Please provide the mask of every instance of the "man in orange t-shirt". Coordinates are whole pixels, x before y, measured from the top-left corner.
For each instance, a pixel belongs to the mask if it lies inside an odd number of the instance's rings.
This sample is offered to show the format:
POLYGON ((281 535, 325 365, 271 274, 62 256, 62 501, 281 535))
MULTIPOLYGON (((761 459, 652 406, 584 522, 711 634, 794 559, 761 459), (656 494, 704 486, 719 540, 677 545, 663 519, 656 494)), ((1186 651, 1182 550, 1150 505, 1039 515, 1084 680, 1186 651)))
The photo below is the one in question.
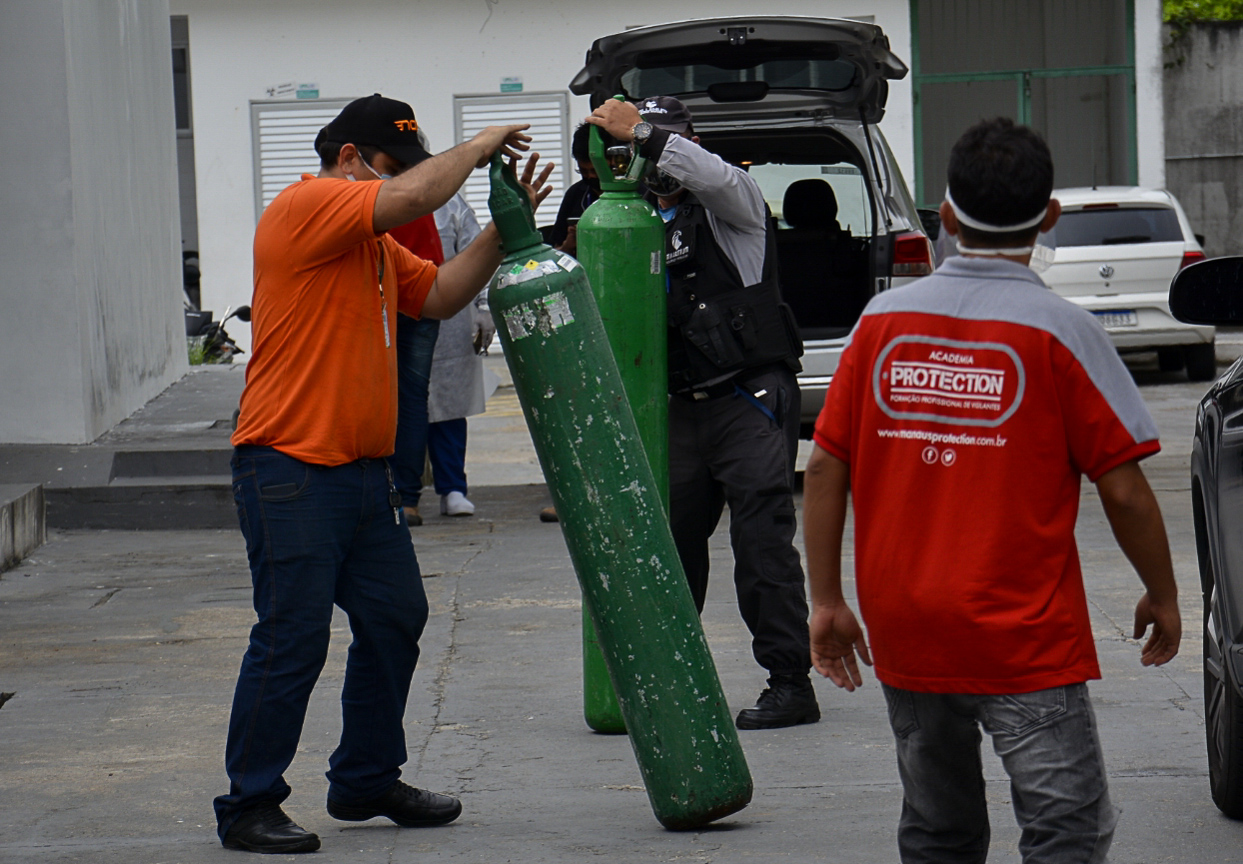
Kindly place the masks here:
POLYGON ((855 655, 874 664, 886 698, 904 796, 897 837, 902 862, 983 862, 989 853, 989 825, 980 757, 981 728, 990 735, 1009 777, 1024 864, 1104 861, 1117 823, 1086 682, 1100 676, 1074 534, 1084 474, 1094 483, 1115 536, 1146 588, 1135 609, 1134 638, 1153 628, 1140 654, 1143 665, 1161 665, 1175 656, 1182 636, 1176 585, 1160 510, 1138 462, 1159 450, 1157 428, 1107 335, 1091 314, 1049 291, 1028 265, 1038 231, 1050 231, 1059 217, 1050 151, 1036 133, 1001 117, 969 128, 952 150, 941 226, 957 239, 959 252, 928 278, 872 298, 850 337, 818 420, 805 478, 804 532, 812 599, 811 654, 816 669, 849 691, 862 682, 855 655), (871 650, 841 591, 841 548, 848 494, 853 501, 857 600, 869 633, 871 650))
MULTIPOLYGON (((273 854, 318 850, 320 838, 296 825, 279 807, 291 791, 282 776, 295 754, 310 693, 326 659, 334 603, 347 613, 353 634, 342 693, 343 727, 339 745, 329 760, 328 812, 336 818, 355 822, 382 815, 405 827, 442 824, 457 818, 462 805, 454 798, 413 788, 398 780, 407 757, 402 720, 428 609, 415 556, 386 459, 393 451, 397 415, 396 316, 447 318, 473 300, 502 261, 499 233, 491 225, 461 254, 439 269, 397 244, 385 232, 432 212, 455 194, 471 171, 498 150, 527 149, 526 125, 489 127, 462 145, 431 158, 418 143, 418 129, 411 106, 376 94, 350 103, 315 139, 322 170, 284 189, 260 216, 254 247, 253 345, 234 443, 233 490, 248 551, 257 615, 235 690, 225 754, 231 790, 215 800, 219 836, 226 847, 273 854)), ((522 175, 535 204, 544 199, 550 165, 534 180, 535 154, 522 175)))

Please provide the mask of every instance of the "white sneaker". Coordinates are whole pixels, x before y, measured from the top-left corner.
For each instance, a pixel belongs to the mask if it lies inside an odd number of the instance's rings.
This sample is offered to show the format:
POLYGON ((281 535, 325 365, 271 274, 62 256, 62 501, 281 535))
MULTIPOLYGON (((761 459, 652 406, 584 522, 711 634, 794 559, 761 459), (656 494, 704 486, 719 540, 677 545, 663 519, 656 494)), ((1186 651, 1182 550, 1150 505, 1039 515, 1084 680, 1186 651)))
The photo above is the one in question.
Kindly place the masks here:
POLYGON ((454 516, 472 516, 475 511, 475 505, 462 493, 455 490, 446 495, 441 497, 441 515, 454 516))

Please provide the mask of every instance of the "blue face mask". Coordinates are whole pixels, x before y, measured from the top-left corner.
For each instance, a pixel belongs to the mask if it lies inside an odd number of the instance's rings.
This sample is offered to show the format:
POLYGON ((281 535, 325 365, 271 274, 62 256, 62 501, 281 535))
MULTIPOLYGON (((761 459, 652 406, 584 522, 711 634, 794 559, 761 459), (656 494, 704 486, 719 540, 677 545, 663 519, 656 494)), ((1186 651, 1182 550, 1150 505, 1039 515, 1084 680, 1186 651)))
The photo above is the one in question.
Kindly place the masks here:
MULTIPOLYGON (((359 151, 359 159, 368 170, 379 179, 384 180, 392 179, 392 175, 379 173, 362 155, 359 151)), ((354 182, 358 179, 352 175, 347 173, 346 176, 349 181, 354 182)))
POLYGON ((362 158, 360 153, 360 159, 367 168, 378 178, 382 180, 391 180, 393 175, 380 173, 364 159, 362 158))

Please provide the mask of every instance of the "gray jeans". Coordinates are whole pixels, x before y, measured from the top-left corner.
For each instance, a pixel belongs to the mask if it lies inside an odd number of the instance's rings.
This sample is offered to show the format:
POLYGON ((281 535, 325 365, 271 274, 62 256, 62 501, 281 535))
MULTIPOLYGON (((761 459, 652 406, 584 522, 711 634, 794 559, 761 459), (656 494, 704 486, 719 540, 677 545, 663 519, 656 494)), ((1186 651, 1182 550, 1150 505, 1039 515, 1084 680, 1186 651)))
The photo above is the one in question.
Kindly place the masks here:
POLYGON ((748 394, 762 393, 753 401, 737 392, 698 402, 674 395, 669 404, 670 513, 672 533, 697 609, 702 612, 709 580, 709 539, 714 532, 727 502, 730 509, 730 535, 734 558, 734 580, 740 613, 753 636, 752 647, 756 661, 772 674, 806 675, 810 667, 808 612, 800 556, 793 543, 796 530, 796 513, 793 497, 800 397, 794 372, 781 366, 761 373, 740 373, 740 387, 748 394))
POLYGON ((1011 798, 1016 818, 1022 831, 1019 846, 1024 864, 1086 864, 1106 861, 1118 814, 1110 801, 1095 717, 1085 683, 1008 696, 922 693, 884 686, 904 793, 898 836, 902 864, 982 863, 986 860, 990 835, 980 751, 981 727, 992 736, 993 746, 1011 779, 1011 798))

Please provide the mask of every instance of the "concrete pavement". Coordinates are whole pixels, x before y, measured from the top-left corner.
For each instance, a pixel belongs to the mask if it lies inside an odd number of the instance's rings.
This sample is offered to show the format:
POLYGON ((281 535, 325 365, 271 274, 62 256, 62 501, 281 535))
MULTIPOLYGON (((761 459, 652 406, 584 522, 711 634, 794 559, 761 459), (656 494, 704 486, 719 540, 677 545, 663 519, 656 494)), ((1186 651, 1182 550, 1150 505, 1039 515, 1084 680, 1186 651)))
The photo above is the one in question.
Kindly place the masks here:
MULTIPOLYGON (((535 512, 547 499, 543 486, 529 485, 519 418, 490 406, 488 425, 471 420, 472 494, 480 513, 471 519, 432 518, 413 533, 432 610, 407 714, 410 782, 463 796, 465 815, 449 828, 415 830, 334 822, 323 809, 326 761, 339 731, 338 697, 349 629, 338 616, 328 664, 311 703, 298 757, 287 776, 295 790, 286 809, 325 841, 316 862, 449 862, 892 862, 900 795, 883 698, 873 677, 853 695, 816 683, 825 717, 818 725, 741 735, 757 788, 750 808, 697 833, 665 832, 653 818, 626 738, 594 735, 581 722, 579 595, 558 526, 538 523, 535 512)), ((226 862, 252 859, 220 848, 214 836, 210 799, 225 789, 221 756, 232 687, 252 617, 244 547, 236 529, 156 532, 53 530, 45 547, 0 577, 0 691, 15 693, 0 709, 0 862, 226 862)), ((1078 537, 1105 680, 1092 684, 1115 803, 1123 809, 1112 861, 1243 862, 1243 826, 1220 817, 1208 795, 1201 693, 1199 614, 1186 466, 1195 403, 1205 387, 1139 367, 1136 375, 1163 432, 1166 451, 1145 464, 1170 526, 1187 627, 1181 655, 1161 670, 1140 668, 1137 643, 1127 638, 1139 584, 1115 545, 1093 491, 1085 485, 1078 537)), ((732 708, 751 704, 763 683, 733 600, 724 525, 713 544, 715 574, 703 620, 732 708)), ((985 752, 993 841, 989 862, 1018 861, 1007 783, 995 757, 985 752)))

